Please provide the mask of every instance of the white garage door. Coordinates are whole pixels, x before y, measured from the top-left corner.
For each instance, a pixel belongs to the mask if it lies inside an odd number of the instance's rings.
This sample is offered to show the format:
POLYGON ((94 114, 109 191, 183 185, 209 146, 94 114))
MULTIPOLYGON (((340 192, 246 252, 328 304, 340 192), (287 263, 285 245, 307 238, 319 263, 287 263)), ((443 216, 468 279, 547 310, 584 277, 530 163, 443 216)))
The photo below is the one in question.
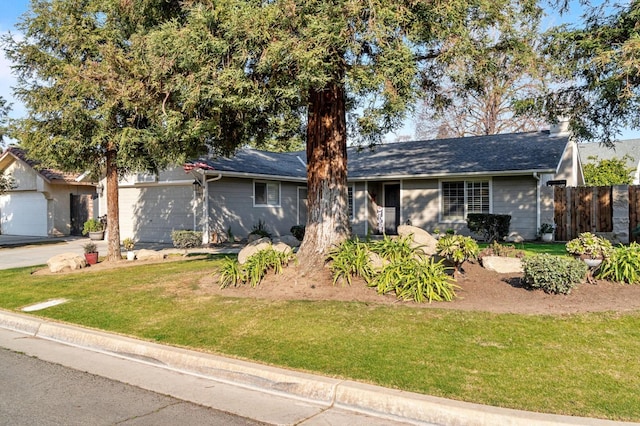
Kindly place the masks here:
POLYGON ((47 201, 41 193, 33 193, 14 193, 0 197, 0 231, 4 234, 13 235, 36 236, 47 236, 47 201))

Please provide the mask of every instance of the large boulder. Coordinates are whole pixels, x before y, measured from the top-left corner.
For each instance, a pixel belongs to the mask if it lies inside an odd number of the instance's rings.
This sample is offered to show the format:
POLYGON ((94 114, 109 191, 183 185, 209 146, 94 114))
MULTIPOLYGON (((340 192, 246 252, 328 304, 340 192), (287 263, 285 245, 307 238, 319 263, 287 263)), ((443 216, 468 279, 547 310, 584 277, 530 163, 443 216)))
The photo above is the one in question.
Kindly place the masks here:
POLYGON ((299 247, 301 243, 302 242, 292 235, 284 235, 279 237, 278 237, 273 240, 274 244, 280 242, 284 243, 291 247, 299 247))
POLYGON ((499 256, 482 256, 482 265, 485 269, 493 271, 499 273, 523 273, 523 269, 522 262, 520 258, 516 258, 499 256))
POLYGON ((283 253, 291 253, 292 251, 292 247, 283 242, 277 242, 272 244, 272 247, 275 251, 283 253))
POLYGON ((162 260, 165 258, 165 254, 162 253, 157 251, 147 249, 143 249, 136 252, 136 258, 141 261, 158 260, 162 260))
POLYGON ((266 237, 253 241, 249 243, 243 248, 242 248, 238 254, 238 263, 242 264, 246 263, 247 259, 258 252, 266 249, 271 246, 271 240, 266 237))
POLYGON ((83 256, 73 253, 63 253, 54 256, 47 261, 50 271, 53 273, 65 271, 69 271, 83 268, 87 266, 86 260, 83 256))
POLYGON ((400 225, 397 229, 398 235, 404 237, 404 236, 413 235, 414 247, 420 247, 425 254, 429 256, 436 254, 436 250, 437 240, 426 231, 420 228, 414 226, 408 225, 400 225))

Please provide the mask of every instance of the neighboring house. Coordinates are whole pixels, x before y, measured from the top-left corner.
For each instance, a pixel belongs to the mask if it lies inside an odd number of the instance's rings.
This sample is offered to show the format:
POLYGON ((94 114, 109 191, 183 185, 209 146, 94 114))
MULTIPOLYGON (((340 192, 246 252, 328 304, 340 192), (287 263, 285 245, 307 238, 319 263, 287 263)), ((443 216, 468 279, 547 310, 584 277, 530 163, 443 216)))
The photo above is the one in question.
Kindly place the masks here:
POLYGON ((16 187, 4 195, 0 195, 0 232, 4 234, 35 236, 51 236, 80 235, 85 221, 97 213, 97 206, 93 209, 96 196, 96 184, 90 181, 85 174, 66 173, 56 170, 39 167, 37 162, 29 159, 25 151, 19 147, 11 146, 0 155, 0 171, 12 175, 15 180, 16 187))
POLYGON ((640 139, 616 141, 613 147, 608 147, 604 146, 599 143, 584 143, 578 144, 579 158, 582 167, 588 163, 597 163, 602 160, 622 159, 627 155, 626 164, 628 168, 633 169, 632 178, 632 185, 640 185, 640 139), (592 158, 597 156, 597 160, 592 158))
MULTIPOLYGON (((358 235, 395 232, 399 224, 408 223, 428 230, 452 228, 467 234, 466 213, 481 212, 512 215, 511 230, 528 239, 534 239, 541 222, 553 222, 553 193, 546 183, 574 185, 581 184, 575 145, 566 134, 547 131, 428 141, 399 142, 377 146, 373 149, 348 148, 348 208, 353 232, 358 235)), ((274 235, 289 234, 291 226, 306 223, 306 153, 273 153, 244 148, 231 158, 203 158, 179 168, 163 171, 158 176, 136 175, 122 183, 120 189, 121 236, 146 241, 170 242, 171 229, 195 229, 204 231, 204 242, 229 235, 244 237, 262 220, 274 235)))

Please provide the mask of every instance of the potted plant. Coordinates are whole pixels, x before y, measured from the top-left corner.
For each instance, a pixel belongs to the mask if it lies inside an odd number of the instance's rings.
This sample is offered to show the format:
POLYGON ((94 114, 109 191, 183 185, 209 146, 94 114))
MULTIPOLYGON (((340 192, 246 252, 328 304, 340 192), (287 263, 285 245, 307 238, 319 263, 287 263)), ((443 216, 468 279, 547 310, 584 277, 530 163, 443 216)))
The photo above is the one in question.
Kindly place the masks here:
POLYGON ((127 260, 131 261, 135 259, 135 252, 133 251, 135 246, 135 241, 131 238, 127 238, 123 240, 123 245, 125 249, 127 252, 127 260))
POLYGON ((98 261, 98 253, 96 244, 91 241, 83 245, 84 253, 85 258, 88 264, 91 265, 96 264, 98 261))
POLYGON ((586 232, 579 234, 578 238, 573 239, 566 243, 566 248, 568 252, 584 260, 591 267, 599 266, 603 259, 608 256, 613 249, 611 242, 590 232, 586 232))
POLYGON ((88 235, 91 240, 102 240, 104 237, 104 226, 101 220, 93 218, 91 218, 84 223, 82 234, 84 235, 88 235))
POLYGON ((541 237, 542 241, 547 242, 552 242, 553 240, 553 235, 555 227, 553 224, 547 223, 543 223, 540 227, 538 232, 541 237))

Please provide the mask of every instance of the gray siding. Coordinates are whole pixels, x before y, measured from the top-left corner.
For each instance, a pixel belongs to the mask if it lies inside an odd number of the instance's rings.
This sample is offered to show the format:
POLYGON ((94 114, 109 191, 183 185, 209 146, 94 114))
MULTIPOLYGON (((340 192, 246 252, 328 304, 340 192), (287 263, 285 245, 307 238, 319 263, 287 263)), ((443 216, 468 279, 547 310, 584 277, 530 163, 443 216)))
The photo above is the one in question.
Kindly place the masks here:
POLYGON ((143 242, 152 242, 171 243, 171 230, 194 229, 193 210, 193 187, 189 185, 158 185, 139 187, 128 187, 120 188, 119 204, 120 212, 120 233, 122 239, 130 237, 143 242))
POLYGON ((275 236, 290 234, 290 228, 297 223, 297 203, 298 197, 297 188, 304 185, 293 182, 280 182, 280 206, 254 206, 253 179, 225 178, 209 184, 210 203, 209 207, 212 232, 226 234, 229 228, 235 237, 245 238, 253 228, 261 220, 265 223, 267 230, 275 236))
POLYGON ((537 181, 531 176, 524 176, 520 177, 493 177, 493 214, 507 214, 511 215, 511 221, 510 232, 516 232, 526 239, 535 239, 537 231, 537 214, 536 191, 537 181))
POLYGON ((439 227, 438 221, 439 217, 439 194, 438 181, 434 179, 430 180, 404 180, 402 183, 402 191, 401 195, 402 201, 402 218, 403 222, 410 221, 413 226, 417 226, 430 232, 439 227))

